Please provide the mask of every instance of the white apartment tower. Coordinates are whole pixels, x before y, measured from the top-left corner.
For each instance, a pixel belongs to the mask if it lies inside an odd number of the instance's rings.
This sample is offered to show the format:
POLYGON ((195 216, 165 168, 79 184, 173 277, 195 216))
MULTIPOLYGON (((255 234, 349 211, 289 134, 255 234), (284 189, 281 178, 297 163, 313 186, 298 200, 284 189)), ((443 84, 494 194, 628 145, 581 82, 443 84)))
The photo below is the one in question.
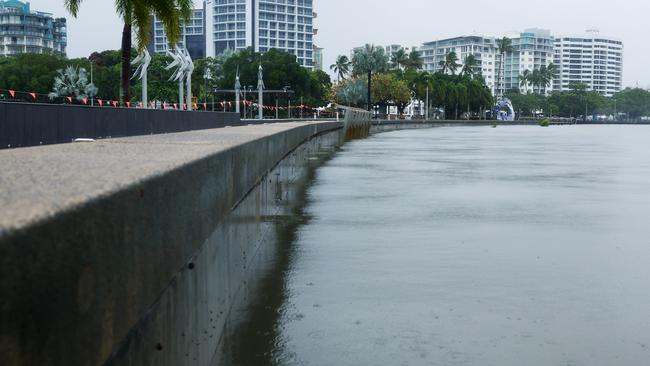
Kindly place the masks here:
MULTIPOLYGON (((506 54, 504 74, 504 88, 506 91, 516 89, 532 91, 532 87, 520 84, 519 76, 527 69, 531 72, 544 66, 549 66, 554 60, 554 39, 549 30, 532 28, 525 30, 517 36, 510 37, 512 41, 513 52, 506 54)), ((542 92, 548 93, 552 90, 552 86, 542 87, 542 92)))
POLYGON ((558 37, 555 41, 555 52, 556 76, 554 82, 554 90, 569 91, 571 83, 578 82, 586 84, 589 90, 594 90, 605 96, 611 96, 622 89, 623 63, 623 53, 624 47, 622 41, 611 38, 600 36, 597 31, 592 30, 581 36, 566 36, 558 37))
POLYGON ((236 50, 251 47, 257 52, 263 53, 273 48, 293 54, 301 65, 311 69, 313 65, 313 38, 316 31, 313 26, 313 19, 317 16, 313 11, 313 0, 208 0, 206 7, 207 28, 206 33, 206 52, 208 56, 218 55, 229 49, 236 50))
POLYGON ((423 58, 424 70, 431 72, 435 72, 441 70, 440 62, 445 60, 447 54, 451 52, 455 52, 461 65, 457 72, 462 68, 462 64, 466 57, 471 54, 476 58, 478 64, 475 69, 476 72, 482 74, 488 87, 492 90, 493 94, 496 92, 497 66, 500 61, 500 57, 497 52, 495 38, 475 35, 471 36, 464 36, 425 43, 417 49, 423 58))
POLYGON ((30 3, 16 0, 0 0, 0 56, 9 56, 24 53, 41 53, 65 55, 67 46, 67 23, 65 18, 56 18, 50 13, 31 10, 30 3))
POLYGON ((417 48, 415 47, 404 47, 401 45, 397 44, 393 44, 384 47, 385 51, 385 54, 390 58, 391 58, 393 54, 400 50, 404 50, 407 54, 413 51, 417 50, 417 48))

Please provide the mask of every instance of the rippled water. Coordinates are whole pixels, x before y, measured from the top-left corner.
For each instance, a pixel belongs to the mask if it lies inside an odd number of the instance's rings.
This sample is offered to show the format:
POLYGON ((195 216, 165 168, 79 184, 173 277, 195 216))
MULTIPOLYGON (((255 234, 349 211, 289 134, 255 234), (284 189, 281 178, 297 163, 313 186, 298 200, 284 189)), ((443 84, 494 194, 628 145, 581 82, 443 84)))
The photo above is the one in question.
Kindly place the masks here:
POLYGON ((400 131, 380 134, 344 145, 343 150, 317 171, 312 185, 307 192, 307 204, 294 225, 287 226, 289 243, 278 262, 280 267, 251 313, 256 317, 240 334, 232 358, 242 365, 463 365, 498 366, 543 365, 650 365, 650 126, 567 126, 563 127, 460 127, 400 131))

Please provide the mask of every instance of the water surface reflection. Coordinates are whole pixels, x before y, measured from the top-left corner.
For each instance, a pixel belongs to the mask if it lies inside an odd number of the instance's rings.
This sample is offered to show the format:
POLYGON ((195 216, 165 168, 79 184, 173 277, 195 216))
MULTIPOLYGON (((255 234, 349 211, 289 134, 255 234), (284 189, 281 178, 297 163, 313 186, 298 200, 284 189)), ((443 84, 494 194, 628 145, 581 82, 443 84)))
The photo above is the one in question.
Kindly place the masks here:
POLYGON ((650 225, 650 144, 650 128, 643 126, 570 126, 549 128, 525 127, 464 127, 390 132, 353 142, 317 171, 313 183, 306 192, 306 205, 282 230, 284 242, 275 273, 252 309, 250 323, 240 331, 232 357, 237 365, 540 365, 646 365, 650 359, 650 225))

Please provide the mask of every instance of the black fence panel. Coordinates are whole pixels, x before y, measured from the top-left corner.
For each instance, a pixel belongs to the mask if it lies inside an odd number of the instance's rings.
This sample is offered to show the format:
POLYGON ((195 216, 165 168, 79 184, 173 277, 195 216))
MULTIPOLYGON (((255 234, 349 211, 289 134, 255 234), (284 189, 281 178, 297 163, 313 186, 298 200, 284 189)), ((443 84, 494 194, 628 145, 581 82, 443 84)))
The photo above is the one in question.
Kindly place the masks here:
POLYGON ((136 109, 43 104, 17 103, 0 103, 0 149, 72 142, 76 138, 87 138, 98 139, 168 133, 243 125, 237 113, 219 112, 136 109))

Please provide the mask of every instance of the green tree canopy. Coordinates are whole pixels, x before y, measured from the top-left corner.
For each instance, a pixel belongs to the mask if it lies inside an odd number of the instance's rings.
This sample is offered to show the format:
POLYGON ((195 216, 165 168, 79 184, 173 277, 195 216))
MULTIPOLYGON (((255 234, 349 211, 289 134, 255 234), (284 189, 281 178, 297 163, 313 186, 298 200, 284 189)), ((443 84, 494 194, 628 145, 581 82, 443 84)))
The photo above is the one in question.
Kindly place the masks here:
MULTIPOLYGON (((264 70, 264 82, 267 90, 280 90, 287 87, 295 92, 293 99, 298 101, 302 97, 305 105, 320 106, 326 104, 331 82, 329 76, 322 72, 311 72, 300 65, 294 55, 274 49, 262 54, 253 51, 252 47, 235 53, 223 63, 223 76, 217 83, 221 89, 233 90, 238 69, 240 74, 240 82, 243 87, 249 86, 257 89, 258 67, 261 63, 264 70)), ((267 95, 264 104, 275 103, 275 95, 267 95)), ((227 98, 232 98, 233 94, 229 94, 227 98)))
POLYGON ((631 118, 637 118, 643 116, 650 116, 650 91, 639 88, 627 88, 613 95, 613 99, 616 103, 616 110, 627 114, 631 118))
POLYGON ((373 89, 372 91, 373 103, 379 105, 393 105, 398 106, 399 109, 403 109, 407 105, 411 98, 410 92, 406 82, 400 79, 393 74, 385 73, 383 74, 375 74, 373 77, 373 89))

